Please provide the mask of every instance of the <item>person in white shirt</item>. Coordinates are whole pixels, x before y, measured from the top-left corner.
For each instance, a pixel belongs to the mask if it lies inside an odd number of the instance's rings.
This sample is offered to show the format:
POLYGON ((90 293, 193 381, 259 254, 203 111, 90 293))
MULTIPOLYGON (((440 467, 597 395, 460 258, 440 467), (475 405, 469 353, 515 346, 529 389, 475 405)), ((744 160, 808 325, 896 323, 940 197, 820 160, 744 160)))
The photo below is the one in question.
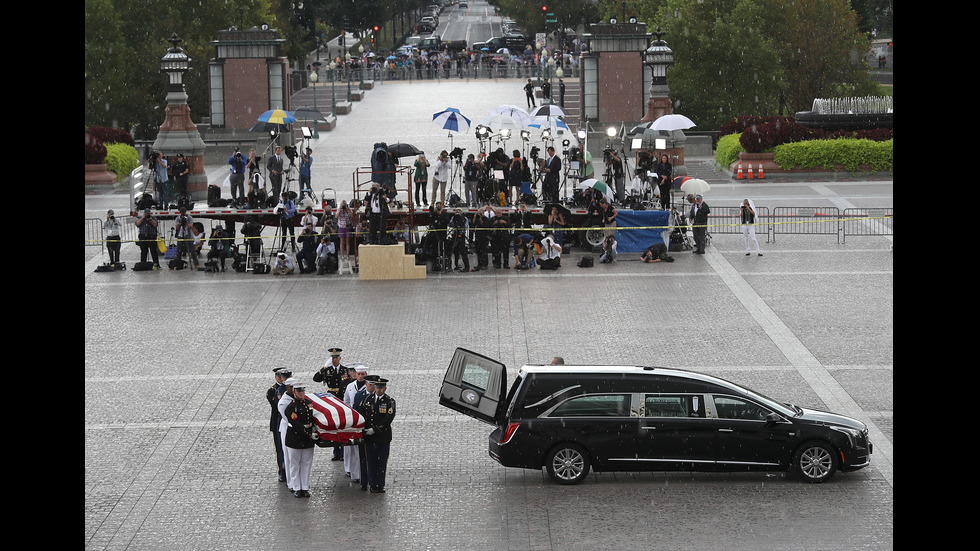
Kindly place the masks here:
POLYGON ((436 198, 436 191, 439 190, 439 202, 445 203, 445 190, 446 184, 450 177, 451 165, 447 150, 442 150, 434 166, 433 177, 432 181, 433 183, 432 193, 430 195, 435 202, 436 198))
MULTIPOLYGON (((360 458, 358 445, 346 446, 343 455, 344 465, 346 473, 352 480, 352 482, 359 483, 361 477, 360 458)), ((358 364, 353 367, 355 379, 346 387, 343 399, 344 403, 353 408, 356 393, 365 389, 364 377, 367 375, 368 367, 358 364)))
POLYGON ((539 257, 538 262, 540 269, 549 270, 557 269, 560 265, 560 259, 562 248, 555 240, 553 233, 547 230, 545 236, 540 242, 542 252, 539 257))

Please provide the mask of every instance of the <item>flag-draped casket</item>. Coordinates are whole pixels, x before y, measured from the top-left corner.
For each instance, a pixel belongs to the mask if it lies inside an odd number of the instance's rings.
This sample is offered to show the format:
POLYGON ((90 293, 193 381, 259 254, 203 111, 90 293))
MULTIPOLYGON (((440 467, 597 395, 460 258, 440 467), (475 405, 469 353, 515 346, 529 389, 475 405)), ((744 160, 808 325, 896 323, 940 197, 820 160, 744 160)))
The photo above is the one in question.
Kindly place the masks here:
POLYGON ((361 439, 365 421, 363 417, 349 406, 329 393, 316 393, 307 395, 313 410, 315 428, 321 445, 332 445, 336 443, 345 444, 351 440, 361 439))

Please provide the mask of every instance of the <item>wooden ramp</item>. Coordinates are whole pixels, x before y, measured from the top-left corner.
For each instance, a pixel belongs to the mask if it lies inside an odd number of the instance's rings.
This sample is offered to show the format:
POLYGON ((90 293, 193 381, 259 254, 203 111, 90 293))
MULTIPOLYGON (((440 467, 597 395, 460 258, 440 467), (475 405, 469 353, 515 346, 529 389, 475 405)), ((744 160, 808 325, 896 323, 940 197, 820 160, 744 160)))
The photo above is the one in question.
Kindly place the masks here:
POLYGON ((426 279, 426 265, 415 265, 415 256, 404 253, 404 244, 399 243, 392 245, 359 245, 358 253, 359 280, 426 279))

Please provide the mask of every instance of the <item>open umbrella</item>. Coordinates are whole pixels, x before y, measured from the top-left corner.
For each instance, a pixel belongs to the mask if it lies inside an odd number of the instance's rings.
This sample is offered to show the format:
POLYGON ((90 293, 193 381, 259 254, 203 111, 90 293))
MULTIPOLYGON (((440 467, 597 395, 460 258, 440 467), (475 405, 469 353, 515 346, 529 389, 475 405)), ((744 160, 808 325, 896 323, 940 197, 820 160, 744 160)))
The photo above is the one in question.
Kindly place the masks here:
POLYGON ((579 185, 582 189, 591 188, 602 193, 606 197, 612 197, 613 192, 607 184, 599 180, 589 178, 580 182, 579 185))
POLYGON ((564 116, 567 114, 559 106, 551 104, 547 104, 539 106, 530 112, 530 116, 534 117, 541 116, 551 117, 564 116))
POLYGON ((388 152, 394 156, 399 158, 402 157, 416 156, 422 153, 416 146, 405 143, 396 143, 388 146, 388 152))
POLYGON ((650 130, 663 130, 670 131, 687 129, 697 125, 684 115, 676 114, 667 114, 669 115, 664 115, 655 120, 650 126, 650 130))
POLYGON ((680 189, 686 193, 701 194, 705 193, 711 189, 708 183, 701 179, 688 179, 681 184, 680 189))
POLYGON ((284 124, 264 122, 259 121, 248 130, 254 132, 275 132, 282 133, 288 131, 288 127, 284 124))
POLYGON ((562 119, 543 116, 537 116, 532 119, 530 123, 526 125, 527 128, 544 129, 550 129, 556 135, 562 135, 566 133, 571 134, 570 128, 568 126, 562 119))
POLYGON ((443 111, 433 114, 433 123, 437 124, 443 129, 460 132, 465 132, 469 129, 471 122, 468 118, 462 115, 460 111, 456 108, 449 107, 443 111))
POLYGON ((310 107, 301 107, 292 111, 292 112, 297 121, 327 121, 324 115, 318 110, 310 107))
POLYGON ((505 115, 515 120, 523 126, 527 126, 532 120, 532 118, 524 108, 514 105, 501 105, 492 110, 490 115, 497 114, 505 115))
POLYGON ((497 113, 498 114, 492 114, 480 121, 480 124, 490 127, 495 133, 505 129, 510 130, 514 133, 518 132, 523 129, 523 126, 517 121, 509 116, 497 113))
POLYGON ((503 54, 510 55, 511 53, 508 48, 504 47, 499 49, 495 52, 498 54, 503 54))
POLYGON ((684 176, 680 176, 673 178, 671 187, 674 189, 681 189, 682 184, 687 181, 692 179, 690 177, 684 176))
POLYGON ((261 122, 264 122, 280 124, 286 124, 296 122, 296 118, 291 112, 280 109, 272 109, 274 110, 267 111, 260 115, 257 120, 261 122))

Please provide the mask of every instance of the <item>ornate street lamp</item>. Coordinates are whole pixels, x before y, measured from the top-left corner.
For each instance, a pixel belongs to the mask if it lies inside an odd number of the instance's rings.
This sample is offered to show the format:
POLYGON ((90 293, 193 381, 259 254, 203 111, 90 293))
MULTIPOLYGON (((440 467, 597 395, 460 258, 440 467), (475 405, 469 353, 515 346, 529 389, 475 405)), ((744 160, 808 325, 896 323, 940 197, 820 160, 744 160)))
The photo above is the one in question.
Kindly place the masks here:
POLYGON ((332 104, 332 108, 331 112, 334 117, 336 117, 336 106, 335 83, 335 72, 337 65, 335 61, 331 60, 329 67, 331 75, 331 86, 332 104))
POLYGON ((658 25, 657 31, 653 34, 657 37, 644 52, 644 64, 651 68, 652 79, 651 84, 651 89, 655 86, 661 85, 666 87, 666 71, 669 66, 674 64, 674 54, 672 50, 661 37, 665 34, 658 25))
POLYGON ((161 71, 167 74, 169 79, 168 92, 184 92, 182 78, 184 73, 188 72, 190 59, 178 45, 182 41, 174 32, 169 40, 173 45, 164 56, 161 61, 161 71))
POLYGON ((351 102, 351 75, 350 64, 351 56, 349 52, 345 56, 346 63, 347 65, 346 70, 348 78, 347 89, 347 102, 351 102))
MULTIPOLYGON (((310 74, 309 79, 312 84, 313 92, 313 107, 315 111, 317 108, 316 92, 317 88, 316 86, 318 79, 318 74, 316 68, 310 74)), ((319 138, 318 131, 318 121, 314 121, 313 131, 312 136, 315 140, 319 138)))

